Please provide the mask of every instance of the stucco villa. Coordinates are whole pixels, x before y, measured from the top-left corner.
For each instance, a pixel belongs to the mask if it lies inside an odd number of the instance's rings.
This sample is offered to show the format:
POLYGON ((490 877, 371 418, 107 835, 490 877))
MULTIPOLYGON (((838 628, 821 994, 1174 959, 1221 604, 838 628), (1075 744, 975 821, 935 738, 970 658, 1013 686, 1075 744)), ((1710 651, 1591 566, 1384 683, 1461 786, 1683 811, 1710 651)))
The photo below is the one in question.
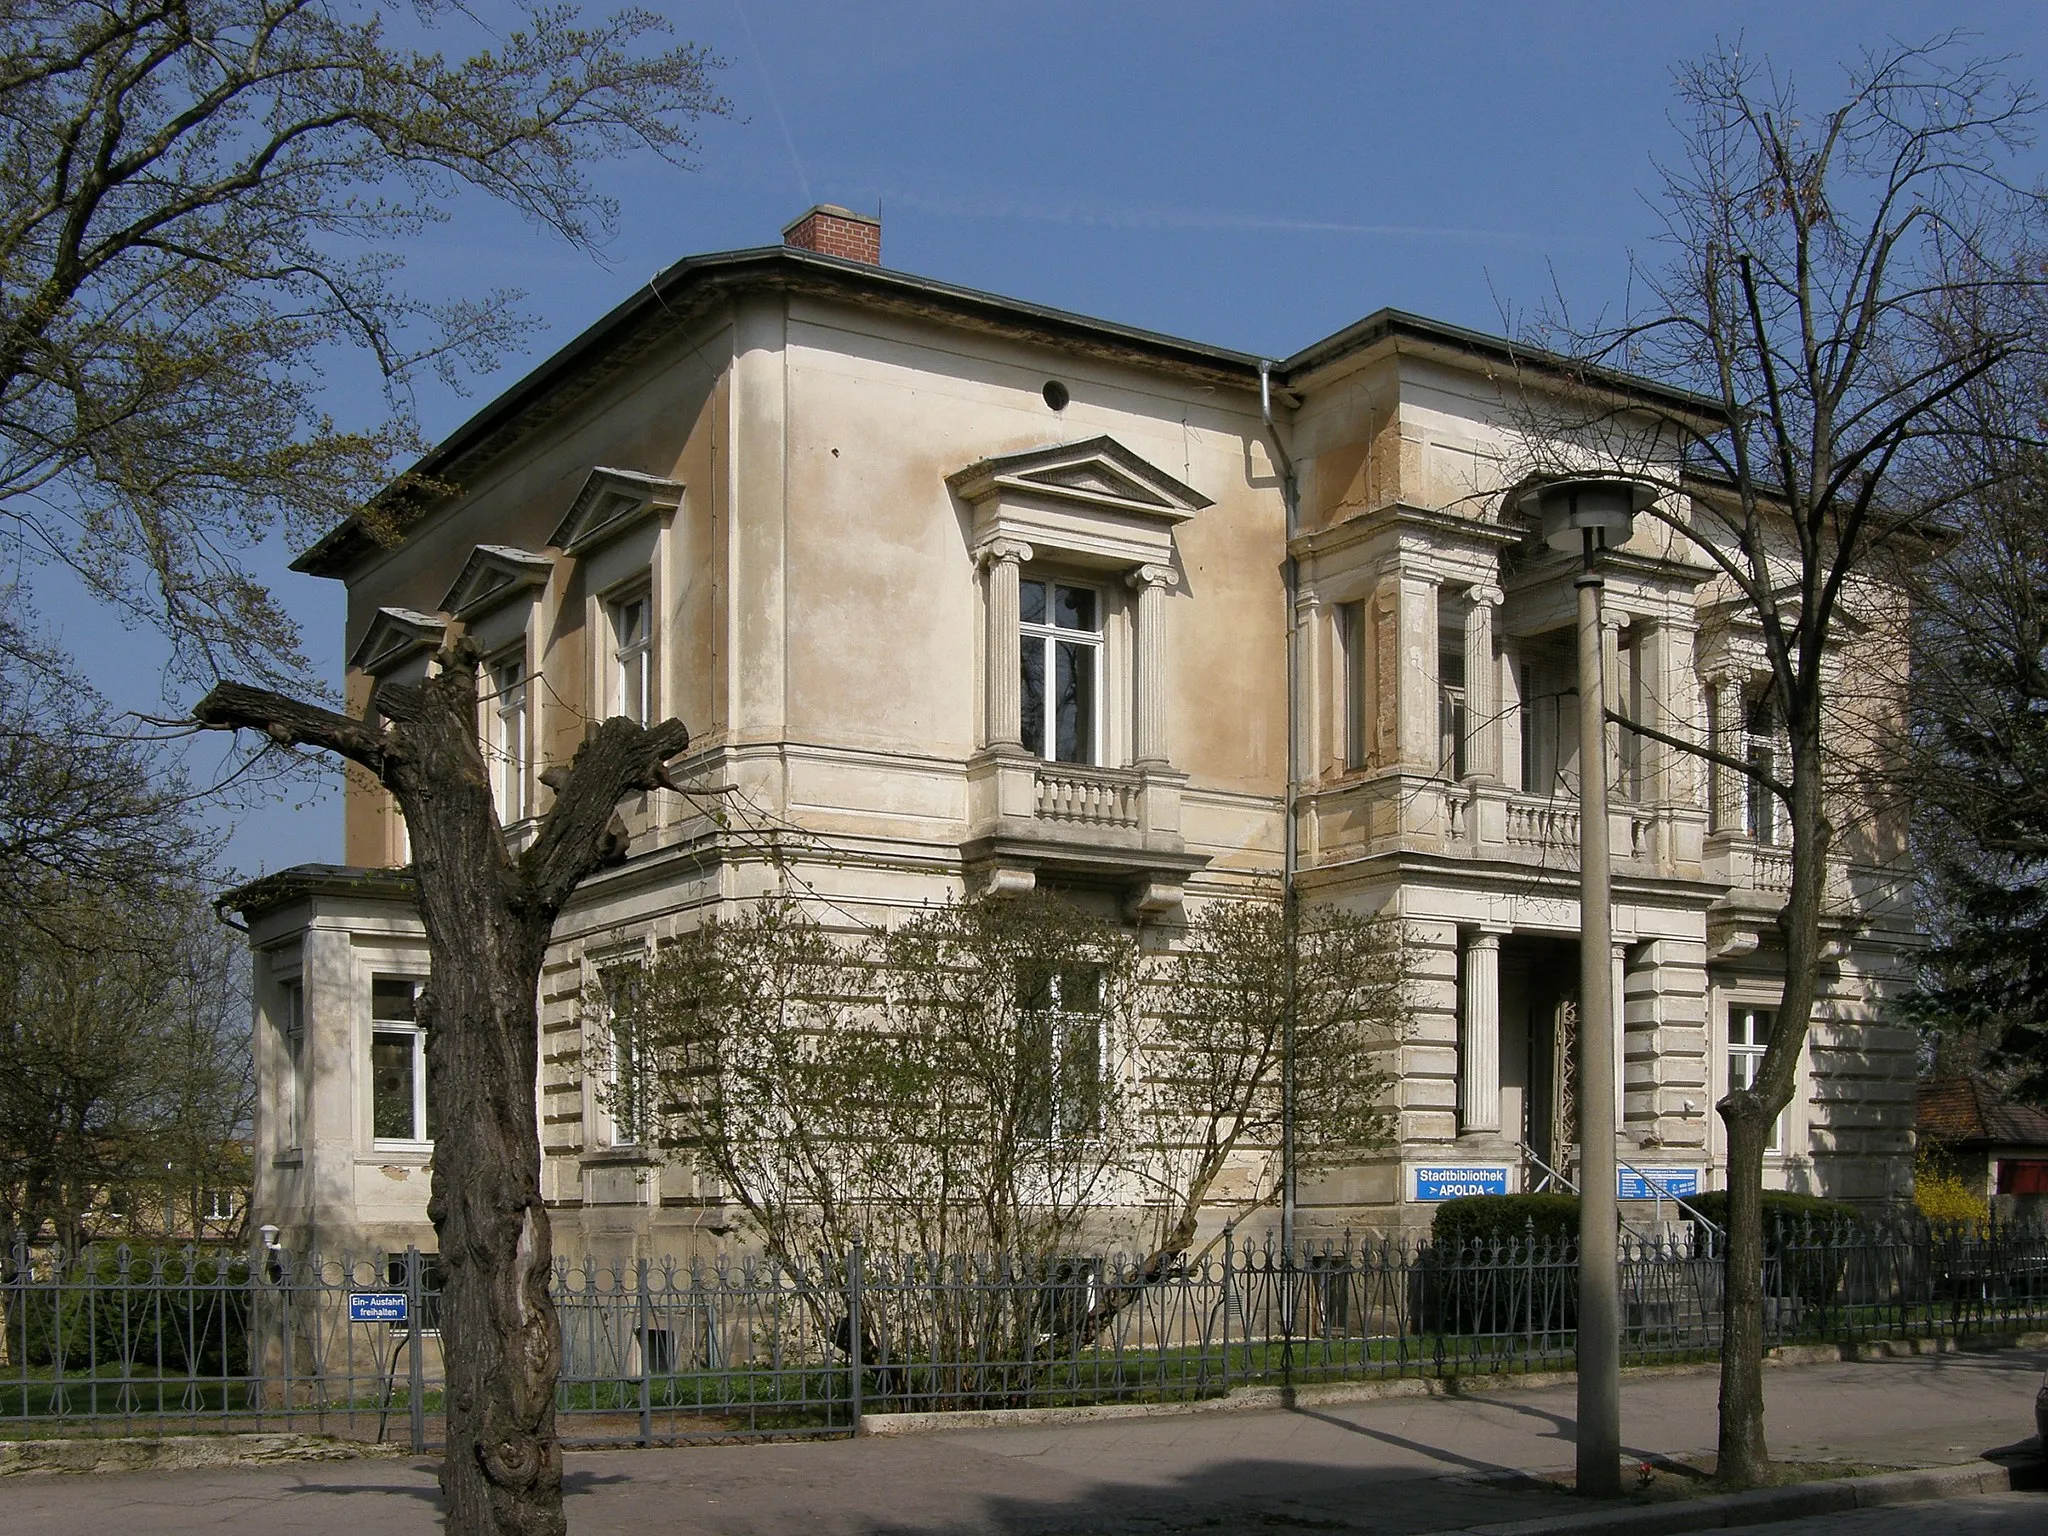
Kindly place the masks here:
MULTIPOLYGON (((347 585, 348 698, 359 708, 375 680, 418 677, 453 635, 474 635, 488 655, 481 732, 508 838, 530 837, 548 763, 567 759, 594 717, 682 718, 695 741, 676 773, 716 802, 655 791, 625 806, 631 856, 587 882, 557 928, 541 996, 544 1186, 564 1253, 702 1254, 733 1226, 718 1190, 630 1143, 584 1070, 585 985, 606 962, 774 889, 874 922, 964 890, 1052 888, 1166 933, 1202 902, 1278 898, 1291 866, 1301 900, 1396 914, 1412 946, 1415 1016, 1398 1048, 1397 1144, 1301 1191, 1301 1231, 1419 1227, 1450 1188, 1532 1188, 1569 1159, 1566 1079, 1579 949, 1572 560, 1544 552, 1510 495, 1523 458, 1511 390, 1542 386, 1544 363, 1495 338, 1383 309, 1283 360, 1268 360, 887 270, 876 220, 821 206, 767 247, 688 258, 654 278, 457 431, 418 467, 453 489, 389 544, 353 520, 304 553, 295 568, 347 585)), ((348 784, 343 864, 289 868, 234 893, 255 949, 256 1175, 253 1216, 298 1249, 431 1247, 425 1212, 435 1121, 412 1002, 427 970, 402 823, 379 788, 348 784)), ((1782 821, 1771 801, 1683 752, 1610 732, 1623 1169, 1682 1189, 1720 1187, 1724 1154, 1714 1100, 1751 1073, 1771 1030, 1783 972, 1774 922, 1790 877, 1782 821)), ((1903 1198, 1910 1184, 1913 1037, 1885 1015, 1911 933, 1896 826, 1846 827, 1830 884, 1831 948, 1799 1091, 1769 1154, 1771 1182, 1857 1201, 1903 1198)), ((1606 655, 1622 713, 1737 755, 1776 751, 1757 637, 1690 542, 1643 519, 1608 573, 1606 655)), ((1613 398, 1709 409, 1653 380, 1612 375, 1613 398)))

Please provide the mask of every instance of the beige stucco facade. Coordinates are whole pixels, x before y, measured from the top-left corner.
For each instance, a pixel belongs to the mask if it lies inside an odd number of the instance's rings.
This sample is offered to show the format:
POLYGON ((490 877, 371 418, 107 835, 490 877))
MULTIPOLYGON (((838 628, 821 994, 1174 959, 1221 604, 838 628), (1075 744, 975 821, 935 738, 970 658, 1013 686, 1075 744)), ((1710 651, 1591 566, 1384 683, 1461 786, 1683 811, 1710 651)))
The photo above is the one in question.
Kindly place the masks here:
MULTIPOLYGON (((807 252, 773 248, 682 263, 461 430, 427 466, 457 489, 391 546, 345 527, 301 562, 348 584, 349 697, 422 668, 447 635, 477 635, 503 688, 481 724, 515 842, 547 799, 541 768, 569 757, 590 721, 621 711, 683 718, 695 739, 676 775, 703 795, 654 792, 621 808, 633 835, 627 862, 589 881, 559 924, 542 988, 544 1184, 563 1252, 691 1253, 719 1241, 731 1216, 689 1170, 616 1146, 584 1064, 582 997, 595 965, 767 890, 788 891, 840 922, 870 923, 973 888, 1061 887, 1164 935, 1205 900, 1280 898, 1291 800, 1301 899, 1398 914, 1412 943, 1415 1016, 1398 1050, 1398 1146, 1302 1192, 1302 1230, 1423 1224, 1417 1168, 1499 1168, 1520 1189, 1563 1156, 1553 1144, 1555 1020, 1578 963, 1571 565, 1538 552, 1503 494, 1527 460, 1499 342, 1385 312, 1268 370, 1269 425, 1257 359, 966 292, 807 252), (1030 620, 1032 592, 1064 587, 1091 610, 1073 654, 1093 693, 1066 748, 1020 684, 1020 648, 1060 640, 1030 620)), ((406 863, 402 826, 381 790, 349 784, 343 867, 277 875, 245 894, 257 958, 258 1214, 303 1247, 425 1242, 426 1138, 378 1136, 370 1104, 372 1037, 395 1057, 402 1024, 378 1035, 372 982, 425 974, 423 939, 390 871, 406 863)), ((1740 791, 1684 753, 1617 734, 1611 752, 1625 1161, 1719 1180, 1718 1096, 1779 984, 1772 923, 1789 867, 1740 791)), ((1902 1194, 1910 1160, 1912 1037, 1883 1016, 1909 920, 1895 905, 1899 852, 1874 829, 1837 870, 1835 944, 1805 1070, 1771 1173, 1789 1185, 1866 1200, 1902 1194)), ((1608 575, 1608 660, 1625 712, 1684 738, 1739 729, 1761 668, 1696 552, 1646 523, 1608 575)))

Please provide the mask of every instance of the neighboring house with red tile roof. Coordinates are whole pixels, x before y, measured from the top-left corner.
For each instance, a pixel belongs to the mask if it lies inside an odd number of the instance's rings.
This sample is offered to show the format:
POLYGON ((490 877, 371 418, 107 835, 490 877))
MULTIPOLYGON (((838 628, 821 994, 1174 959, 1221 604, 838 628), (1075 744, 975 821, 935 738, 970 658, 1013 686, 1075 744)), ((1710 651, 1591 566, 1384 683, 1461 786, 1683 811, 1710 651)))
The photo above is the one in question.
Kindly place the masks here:
POLYGON ((1916 1130, 1922 1146, 1937 1146, 1958 1176, 1980 1196, 2048 1196, 2048 1108, 2011 1103, 1983 1077, 1971 1075, 1921 1082, 1916 1091, 1916 1130))

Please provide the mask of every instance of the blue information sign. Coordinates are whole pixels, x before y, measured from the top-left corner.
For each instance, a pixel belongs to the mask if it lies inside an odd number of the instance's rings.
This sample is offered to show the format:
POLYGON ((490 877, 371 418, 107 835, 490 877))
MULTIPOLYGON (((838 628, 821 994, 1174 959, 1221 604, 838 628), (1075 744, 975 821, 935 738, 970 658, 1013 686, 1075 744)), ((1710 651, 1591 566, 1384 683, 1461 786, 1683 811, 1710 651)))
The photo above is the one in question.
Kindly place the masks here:
POLYGON ((1656 1168, 1637 1170, 1624 1168, 1617 1171, 1617 1196, 1623 1200, 1654 1200, 1660 1196, 1689 1198, 1701 1193, 1701 1171, 1697 1168, 1656 1168))
POLYGON ((408 1321, 408 1298, 404 1292, 352 1292, 349 1297, 349 1318, 352 1323, 399 1323, 408 1321))
POLYGON ((1414 1199, 1419 1202, 1435 1202, 1476 1195, 1505 1195, 1508 1191, 1508 1169, 1506 1165, 1428 1165, 1413 1168, 1414 1199))

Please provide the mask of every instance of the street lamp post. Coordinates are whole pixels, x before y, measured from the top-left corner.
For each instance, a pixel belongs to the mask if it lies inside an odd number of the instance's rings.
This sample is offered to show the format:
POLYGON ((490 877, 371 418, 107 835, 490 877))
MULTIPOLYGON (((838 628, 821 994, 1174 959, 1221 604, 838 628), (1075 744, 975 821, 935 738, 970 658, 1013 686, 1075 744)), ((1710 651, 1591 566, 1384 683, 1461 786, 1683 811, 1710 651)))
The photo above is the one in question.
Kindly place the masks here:
POLYGON ((1606 702, 1601 625, 1602 589, 1598 554, 1627 542, 1635 513, 1654 500, 1654 490, 1635 481, 1587 478, 1553 481, 1526 494, 1522 506, 1538 515, 1544 539, 1555 550, 1580 553, 1585 564, 1577 579, 1581 873, 1580 1011, 1578 1023, 1577 1104, 1580 1138, 1580 1285, 1577 1336, 1577 1487, 1583 1495, 1620 1495, 1620 1334, 1614 999, 1611 984, 1611 868, 1607 803, 1606 702))

